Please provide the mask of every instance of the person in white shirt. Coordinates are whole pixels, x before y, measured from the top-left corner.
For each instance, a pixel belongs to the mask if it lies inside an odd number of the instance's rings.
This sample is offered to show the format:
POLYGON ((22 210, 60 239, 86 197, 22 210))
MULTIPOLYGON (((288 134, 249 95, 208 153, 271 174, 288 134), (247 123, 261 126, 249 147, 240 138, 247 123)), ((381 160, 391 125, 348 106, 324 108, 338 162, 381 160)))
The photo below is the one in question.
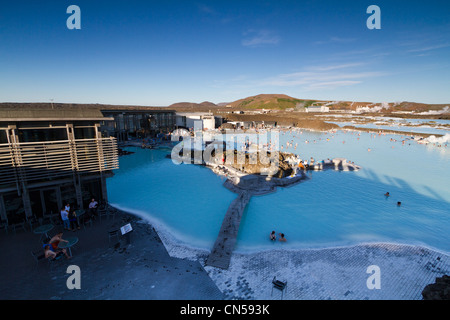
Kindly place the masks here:
POLYGON ((71 230, 70 225, 70 221, 68 216, 69 212, 66 209, 66 207, 63 207, 61 210, 61 216, 64 226, 65 229, 70 231, 71 230))
POLYGON ((89 212, 88 217, 97 216, 97 210, 98 202, 93 198, 92 198, 90 203, 89 204, 88 210, 89 212))

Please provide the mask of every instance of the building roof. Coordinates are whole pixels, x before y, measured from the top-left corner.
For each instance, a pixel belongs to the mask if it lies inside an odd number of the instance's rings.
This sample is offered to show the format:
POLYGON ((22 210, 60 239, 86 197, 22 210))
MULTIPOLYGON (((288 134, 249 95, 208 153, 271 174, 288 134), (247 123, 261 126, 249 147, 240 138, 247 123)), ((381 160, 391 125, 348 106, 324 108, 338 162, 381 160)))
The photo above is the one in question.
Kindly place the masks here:
POLYGON ((103 114, 126 113, 151 113, 176 112, 173 110, 169 110, 164 108, 133 106, 122 106, 110 105, 90 104, 50 103, 0 103, 0 121, 85 121, 89 120, 94 121, 115 120, 112 118, 108 118, 103 114))
POLYGON ((83 108, 71 108, 56 106, 52 109, 51 107, 41 107, 25 106, 23 107, 0 107, 0 121, 77 121, 77 120, 81 121, 94 120, 99 121, 111 119, 104 117, 99 109, 83 108))
POLYGON ((209 112, 176 112, 176 115, 179 116, 187 116, 185 117, 194 116, 212 116, 213 114, 209 112))
POLYGON ((174 113, 177 111, 170 109, 152 109, 148 108, 140 109, 123 108, 121 109, 101 109, 102 114, 118 114, 122 113, 129 114, 143 114, 162 113, 174 113))

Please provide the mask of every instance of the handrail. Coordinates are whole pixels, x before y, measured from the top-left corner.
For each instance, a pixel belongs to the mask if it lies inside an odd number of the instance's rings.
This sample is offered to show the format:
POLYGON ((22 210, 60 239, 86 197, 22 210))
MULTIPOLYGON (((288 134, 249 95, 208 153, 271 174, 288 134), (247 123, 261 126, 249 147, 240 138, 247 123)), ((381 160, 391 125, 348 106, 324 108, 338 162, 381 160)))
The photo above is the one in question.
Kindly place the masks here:
POLYGON ((43 179, 49 179, 71 175, 74 173, 85 174, 115 170, 119 167, 118 157, 117 140, 112 137, 107 138, 87 139, 40 142, 25 142, 0 144, 0 186, 43 179))
POLYGON ((52 144, 76 142, 90 141, 94 142, 95 141, 99 141, 116 140, 116 138, 112 137, 108 137, 104 138, 95 138, 85 139, 65 140, 48 141, 32 142, 24 142, 12 143, 8 143, 0 144, 0 148, 2 146, 6 146, 15 144, 22 145, 31 145, 38 144, 36 145, 45 144, 52 144))

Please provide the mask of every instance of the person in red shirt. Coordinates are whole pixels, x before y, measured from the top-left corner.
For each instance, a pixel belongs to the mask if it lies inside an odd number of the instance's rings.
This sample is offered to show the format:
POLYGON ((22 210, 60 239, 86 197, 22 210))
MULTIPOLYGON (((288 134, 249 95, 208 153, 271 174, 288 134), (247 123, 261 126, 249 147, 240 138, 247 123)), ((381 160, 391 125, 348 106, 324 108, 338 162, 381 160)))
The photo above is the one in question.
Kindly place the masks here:
POLYGON ((63 232, 60 232, 52 238, 50 240, 48 244, 44 244, 45 258, 50 258, 54 259, 62 254, 64 254, 68 260, 69 259, 72 258, 67 254, 66 249, 59 249, 58 246, 61 241, 65 242, 69 242, 66 240, 62 239, 63 232))

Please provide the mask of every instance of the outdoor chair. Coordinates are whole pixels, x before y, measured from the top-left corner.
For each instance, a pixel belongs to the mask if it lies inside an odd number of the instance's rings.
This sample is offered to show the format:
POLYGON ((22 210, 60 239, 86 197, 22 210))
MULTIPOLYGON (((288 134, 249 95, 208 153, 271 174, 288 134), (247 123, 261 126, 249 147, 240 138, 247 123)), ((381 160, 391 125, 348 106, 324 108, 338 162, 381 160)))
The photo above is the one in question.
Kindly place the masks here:
POLYGON ((41 249, 37 250, 31 251, 31 254, 36 262, 36 266, 38 266, 39 262, 45 259, 45 254, 43 250, 44 249, 41 249))
POLYGON ((91 228, 93 225, 93 217, 91 217, 88 219, 87 220, 85 216, 82 223, 85 230, 86 228, 86 227, 88 224, 91 228))
POLYGON ((16 234, 16 230, 19 229, 24 229, 22 230, 27 231, 26 227, 25 226, 26 222, 24 221, 20 222, 10 225, 13 230, 14 234, 16 234))
POLYGON ((116 238, 118 243, 119 241, 120 243, 120 237, 119 239, 120 232, 119 234, 120 230, 121 229, 115 229, 117 230, 112 230, 108 231, 108 238, 110 245, 111 243, 111 239, 116 238))
POLYGON ((109 206, 108 205, 107 216, 111 218, 112 218, 113 222, 115 220, 115 216, 118 210, 116 208, 109 206))
POLYGON ((8 234, 8 221, 6 220, 1 219, 0 222, 0 229, 5 229, 6 234, 8 234))
POLYGON ((53 224, 53 222, 50 216, 46 215, 45 215, 42 217, 38 218, 38 221, 40 225, 49 224, 53 224))
POLYGON ((27 220, 29 221, 27 221, 30 227, 30 230, 33 231, 37 224, 38 226, 43 225, 39 222, 41 221, 34 216, 32 216, 32 217, 27 220))
POLYGON ((101 222, 102 218, 103 217, 107 218, 108 217, 108 213, 106 208, 103 206, 101 208, 100 206, 97 212, 99 218, 101 222))
POLYGON ((51 223, 57 226, 62 225, 63 223, 61 217, 61 215, 56 213, 54 214, 47 215, 47 216, 50 220, 51 223))
POLYGON ((283 282, 279 280, 278 279, 277 281, 275 276, 272 281, 273 287, 272 285, 272 289, 271 296, 272 296, 274 288, 281 291, 281 299, 283 299, 283 292, 286 290, 287 286, 287 281, 283 282))

